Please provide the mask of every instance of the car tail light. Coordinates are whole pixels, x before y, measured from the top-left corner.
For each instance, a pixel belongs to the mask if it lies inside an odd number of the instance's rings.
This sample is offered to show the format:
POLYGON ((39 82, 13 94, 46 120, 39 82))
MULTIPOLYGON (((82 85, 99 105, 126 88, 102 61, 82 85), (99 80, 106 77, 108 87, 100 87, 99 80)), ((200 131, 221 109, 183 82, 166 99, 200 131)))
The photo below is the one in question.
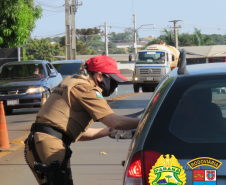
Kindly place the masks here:
POLYGON ((143 151, 136 153, 132 158, 128 166, 125 174, 126 174, 125 178, 124 185, 149 185, 148 178, 150 171, 152 167, 156 162, 158 158, 159 158, 161 154, 157 152, 151 151, 143 151))
POLYGON ((141 152, 139 152, 135 154, 131 160, 130 163, 127 168, 126 173, 124 185, 140 185, 144 184, 142 182, 142 167, 141 152))

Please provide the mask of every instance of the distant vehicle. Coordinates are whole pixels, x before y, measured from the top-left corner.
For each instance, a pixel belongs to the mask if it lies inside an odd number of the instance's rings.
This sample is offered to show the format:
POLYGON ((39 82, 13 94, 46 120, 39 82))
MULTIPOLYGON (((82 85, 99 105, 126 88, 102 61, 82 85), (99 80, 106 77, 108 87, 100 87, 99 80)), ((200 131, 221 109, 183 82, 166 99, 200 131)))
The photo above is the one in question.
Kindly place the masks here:
POLYGON ((144 50, 140 50, 137 54, 136 62, 133 77, 133 82, 134 92, 139 92, 139 88, 142 87, 142 91, 145 92, 153 92, 159 83, 166 74, 170 72, 173 68, 177 67, 179 55, 179 51, 175 48, 174 47, 162 44, 155 44, 149 46, 145 49, 144 50))
MULTIPOLYGON (((176 157, 178 161, 185 171, 186 177, 186 184, 192 185, 194 171, 186 164, 193 159, 200 157, 207 157, 219 160, 222 164, 217 170, 216 176, 217 181, 217 185, 225 185, 226 179, 226 150, 223 149, 226 147, 226 95, 218 93, 218 89, 225 89, 226 85, 226 63, 200 64, 186 66, 185 53, 187 51, 183 50, 181 58, 183 59, 179 61, 179 66, 166 75, 159 84, 154 93, 142 117, 130 146, 124 168, 124 185, 129 185, 133 184, 140 185, 148 185, 153 183, 148 181, 154 177, 150 175, 150 171, 160 156, 168 154, 176 157)), ((201 166, 193 170, 215 170, 217 169, 209 166, 201 166)), ((177 182, 168 184, 182 184, 177 182)), ((157 185, 163 183, 158 181, 157 185)))
POLYGON ((67 76, 72 76, 74 74, 78 74, 80 65, 80 64, 85 61, 83 60, 63 60, 59 61, 55 61, 50 63, 55 67, 55 68, 58 72, 58 74, 59 72, 62 76, 64 80, 67 76))
POLYGON ((13 111, 13 109, 26 108, 40 107, 41 99, 44 92, 47 96, 47 98, 54 89, 57 86, 61 83, 62 77, 48 61, 41 61, 35 60, 37 61, 27 61, 13 62, 7 63, 2 66, 2 70, 0 76, 0 101, 3 101, 4 106, 6 114, 11 114, 13 111))

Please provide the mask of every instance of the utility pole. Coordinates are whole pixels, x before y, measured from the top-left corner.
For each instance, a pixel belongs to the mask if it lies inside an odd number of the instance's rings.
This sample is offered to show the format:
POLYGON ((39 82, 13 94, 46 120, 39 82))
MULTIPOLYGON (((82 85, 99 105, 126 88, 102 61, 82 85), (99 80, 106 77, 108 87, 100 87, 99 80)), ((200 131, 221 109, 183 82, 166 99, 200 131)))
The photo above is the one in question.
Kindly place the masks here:
POLYGON ((133 14, 134 18, 134 56, 136 60, 137 48, 137 36, 136 33, 137 35, 136 24, 136 16, 137 15, 133 14))
POLYGON ((69 1, 71 0, 65 0, 65 40, 66 56, 66 60, 70 60, 71 59, 70 44, 70 39, 71 41, 70 36, 70 3, 69 1))
POLYGON ((72 33, 71 46, 71 55, 72 55, 71 59, 74 60, 76 59, 76 35, 75 20, 75 14, 77 11, 78 6, 81 6, 82 4, 82 2, 80 3, 79 4, 77 0, 72 0, 71 10, 72 18, 71 29, 72 33))
POLYGON ((175 47, 178 48, 178 37, 177 28, 181 28, 181 26, 177 27, 177 22, 182 20, 172 20, 174 21, 170 21, 168 22, 173 22, 174 23, 174 27, 170 27, 173 28, 174 28, 174 32, 175 42, 175 47))
POLYGON ((107 32, 107 22, 105 22, 105 55, 108 56, 108 40, 106 39, 108 39, 107 35, 108 37, 107 32))

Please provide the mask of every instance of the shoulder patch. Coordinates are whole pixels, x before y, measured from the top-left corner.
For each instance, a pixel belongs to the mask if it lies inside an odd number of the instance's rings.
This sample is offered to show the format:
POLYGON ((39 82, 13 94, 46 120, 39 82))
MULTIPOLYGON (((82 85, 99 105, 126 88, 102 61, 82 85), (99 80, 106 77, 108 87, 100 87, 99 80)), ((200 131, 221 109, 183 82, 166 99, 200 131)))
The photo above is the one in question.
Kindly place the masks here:
POLYGON ((103 98, 102 94, 100 92, 96 91, 97 98, 103 98))

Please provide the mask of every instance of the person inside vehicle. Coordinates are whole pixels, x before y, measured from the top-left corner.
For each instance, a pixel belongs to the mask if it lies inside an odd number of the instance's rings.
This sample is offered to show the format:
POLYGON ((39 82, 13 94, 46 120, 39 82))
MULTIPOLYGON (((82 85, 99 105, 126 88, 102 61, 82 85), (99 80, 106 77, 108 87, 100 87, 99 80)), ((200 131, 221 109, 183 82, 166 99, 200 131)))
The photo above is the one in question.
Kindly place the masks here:
POLYGON ((161 54, 159 58, 157 59, 160 60, 165 61, 165 55, 161 54))
POLYGON ((114 113, 103 97, 110 96, 118 85, 118 83, 128 81, 125 77, 120 74, 115 60, 105 55, 101 56, 94 57, 85 62, 83 62, 80 67, 80 74, 67 77, 60 85, 58 85, 37 114, 35 122, 31 128, 31 132, 28 138, 25 142, 25 158, 36 178, 39 184, 68 185, 73 185, 70 167, 70 163, 71 151, 69 147, 71 142, 92 140, 110 135, 112 129, 125 130, 136 129, 140 119, 136 118, 131 118, 114 114, 114 113), (94 121, 99 121, 108 127, 106 128, 89 128, 94 121), (43 165, 48 165, 49 172, 44 171, 48 168, 43 165), (35 161, 40 164, 33 165, 35 161))
POLYGON ((39 71, 39 67, 35 67, 35 71, 32 73, 35 75, 37 75, 41 77, 46 77, 39 71))

